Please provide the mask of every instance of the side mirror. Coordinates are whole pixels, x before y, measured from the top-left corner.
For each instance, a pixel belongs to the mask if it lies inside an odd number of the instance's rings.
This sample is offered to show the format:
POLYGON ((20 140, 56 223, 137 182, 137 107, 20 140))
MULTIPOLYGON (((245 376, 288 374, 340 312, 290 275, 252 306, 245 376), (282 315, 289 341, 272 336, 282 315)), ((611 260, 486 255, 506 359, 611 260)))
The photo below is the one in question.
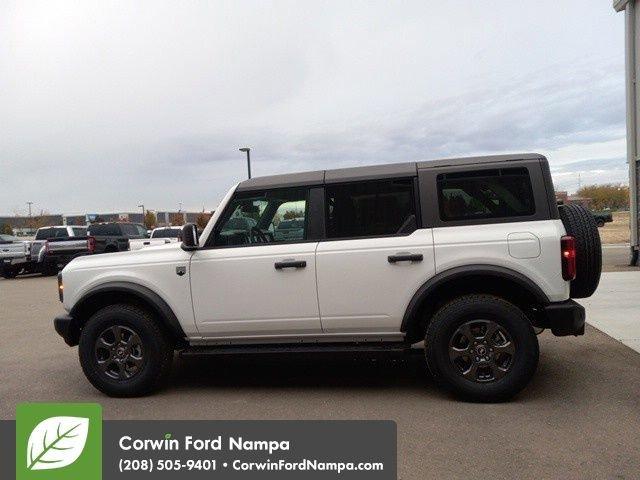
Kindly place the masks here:
POLYGON ((190 223, 184 225, 182 229, 182 243, 181 248, 186 251, 193 251, 198 249, 198 235, 197 228, 195 224, 190 223))

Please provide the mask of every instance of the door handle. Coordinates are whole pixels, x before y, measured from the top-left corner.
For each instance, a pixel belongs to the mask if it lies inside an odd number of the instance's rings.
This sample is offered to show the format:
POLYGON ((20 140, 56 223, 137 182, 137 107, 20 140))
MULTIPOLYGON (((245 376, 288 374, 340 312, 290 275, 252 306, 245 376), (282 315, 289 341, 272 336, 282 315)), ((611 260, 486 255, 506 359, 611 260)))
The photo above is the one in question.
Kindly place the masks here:
POLYGON ((388 256, 388 263, 394 263, 406 261, 415 262, 420 262, 424 259, 422 254, 416 254, 402 253, 400 254, 388 256))
POLYGON ((274 265, 276 270, 279 270, 289 268, 305 268, 306 266, 306 261, 283 261, 281 262, 276 262, 274 265))

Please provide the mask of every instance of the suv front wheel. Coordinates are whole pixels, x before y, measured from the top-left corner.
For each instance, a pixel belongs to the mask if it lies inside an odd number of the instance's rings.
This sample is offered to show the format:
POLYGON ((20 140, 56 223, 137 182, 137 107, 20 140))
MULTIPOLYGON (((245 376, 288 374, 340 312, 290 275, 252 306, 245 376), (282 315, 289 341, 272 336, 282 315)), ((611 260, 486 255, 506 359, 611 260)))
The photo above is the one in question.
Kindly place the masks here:
POLYGON ((489 295, 465 295, 445 304, 433 317, 427 328, 425 339, 425 346, 427 365, 435 379, 461 397, 473 401, 494 402, 507 400, 524 388, 533 376, 537 367, 539 352, 538 341, 528 318, 518 307, 500 298, 489 295))
POLYGON ((169 374, 173 357, 173 346, 168 336, 150 313, 133 305, 119 304, 106 307, 96 312, 88 321, 82 330, 79 343, 79 355, 82 368, 87 378, 97 389, 110 396, 119 397, 141 396, 158 389, 164 382, 169 374))

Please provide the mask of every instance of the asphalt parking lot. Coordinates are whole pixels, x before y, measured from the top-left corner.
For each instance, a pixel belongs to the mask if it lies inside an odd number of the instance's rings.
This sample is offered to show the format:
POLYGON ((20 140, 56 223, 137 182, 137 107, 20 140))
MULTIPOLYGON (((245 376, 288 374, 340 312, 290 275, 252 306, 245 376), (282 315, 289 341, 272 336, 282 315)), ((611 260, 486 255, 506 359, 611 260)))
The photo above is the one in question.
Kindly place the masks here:
POLYGON ((111 399, 94 390, 82 375, 75 348, 68 348, 54 332, 51 319, 63 309, 57 299, 55 278, 33 276, 8 281, 0 279, 0 319, 4 331, 0 343, 2 374, 0 381, 0 419, 14 418, 15 405, 24 400, 101 402, 106 419, 393 419, 398 425, 398 474, 404 479, 484 477, 505 478, 637 478, 640 465, 640 354, 590 326, 582 338, 556 338, 546 332, 540 336, 541 358, 539 369, 531 385, 511 403, 490 405, 459 402, 440 391, 423 370, 420 357, 405 361, 354 361, 282 359, 276 361, 177 359, 170 386, 155 396, 135 399, 111 399))

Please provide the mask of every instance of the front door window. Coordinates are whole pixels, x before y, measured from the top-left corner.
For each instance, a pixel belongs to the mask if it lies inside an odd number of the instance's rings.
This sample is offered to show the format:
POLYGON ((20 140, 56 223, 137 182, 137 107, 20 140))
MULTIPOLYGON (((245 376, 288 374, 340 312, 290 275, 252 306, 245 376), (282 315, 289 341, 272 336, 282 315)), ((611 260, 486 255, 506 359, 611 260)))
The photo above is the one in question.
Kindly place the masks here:
POLYGON ((215 231, 214 240, 214 246, 238 246, 302 241, 306 239, 307 193, 307 188, 293 188, 271 190, 260 192, 242 192, 235 195, 226 211, 221 227, 215 231))

